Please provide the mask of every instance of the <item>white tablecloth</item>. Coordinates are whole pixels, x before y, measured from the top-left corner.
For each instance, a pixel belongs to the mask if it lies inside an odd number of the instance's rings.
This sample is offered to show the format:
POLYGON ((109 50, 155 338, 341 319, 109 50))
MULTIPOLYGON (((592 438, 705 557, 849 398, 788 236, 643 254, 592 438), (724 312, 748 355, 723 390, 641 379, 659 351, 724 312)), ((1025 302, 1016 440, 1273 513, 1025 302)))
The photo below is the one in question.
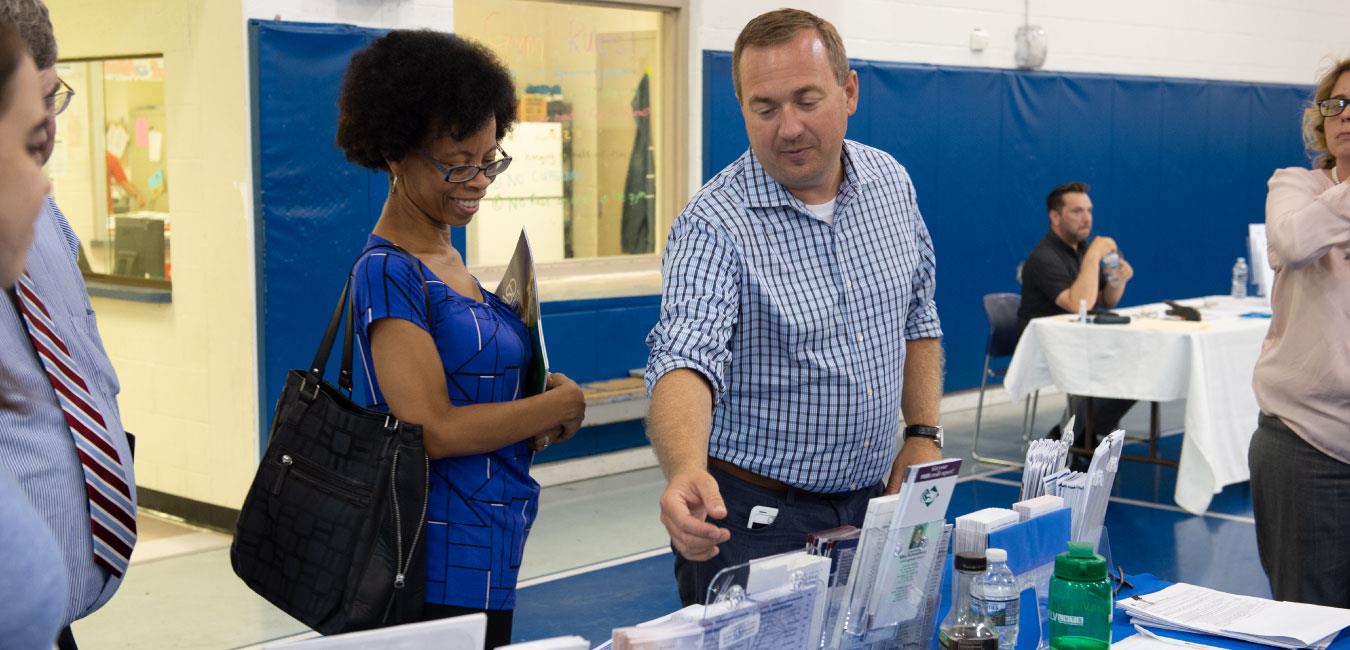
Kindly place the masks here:
POLYGON ((1074 314, 1031 320, 1019 343, 1003 384, 1016 401, 1049 384, 1069 394, 1154 401, 1186 400, 1184 435, 1174 499, 1183 509, 1197 514, 1205 511, 1211 500, 1224 486, 1248 480, 1247 450, 1259 412, 1251 386, 1254 367, 1270 322, 1267 318, 1241 317, 1245 313, 1270 313, 1263 298, 1238 300, 1223 296, 1180 301, 1201 310, 1202 322, 1188 322, 1161 318, 1167 307, 1161 304, 1118 310, 1135 318, 1129 325, 1098 325, 1076 322, 1074 314))

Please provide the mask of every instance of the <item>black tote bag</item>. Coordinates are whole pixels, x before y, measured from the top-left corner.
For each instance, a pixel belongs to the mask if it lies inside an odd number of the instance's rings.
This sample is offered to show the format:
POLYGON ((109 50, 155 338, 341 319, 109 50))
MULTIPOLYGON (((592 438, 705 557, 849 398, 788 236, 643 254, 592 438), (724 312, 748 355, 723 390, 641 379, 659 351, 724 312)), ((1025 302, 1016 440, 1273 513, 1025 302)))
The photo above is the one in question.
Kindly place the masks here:
POLYGON ((350 274, 309 370, 291 370, 277 403, 266 450, 237 520, 231 552, 233 570, 248 586, 271 603, 323 635, 419 621, 425 592, 425 562, 422 542, 429 482, 429 460, 424 450, 421 427, 358 405, 351 398, 353 317, 350 274), (345 321, 342 360, 338 388, 322 379, 340 321, 345 321))

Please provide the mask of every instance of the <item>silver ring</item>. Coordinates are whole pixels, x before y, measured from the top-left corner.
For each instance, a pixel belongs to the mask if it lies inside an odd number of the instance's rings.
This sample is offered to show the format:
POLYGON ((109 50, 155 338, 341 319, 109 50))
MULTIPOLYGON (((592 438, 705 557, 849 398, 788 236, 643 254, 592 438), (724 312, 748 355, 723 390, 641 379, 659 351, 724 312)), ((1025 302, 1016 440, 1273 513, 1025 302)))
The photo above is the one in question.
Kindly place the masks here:
POLYGON ((545 435, 543 439, 543 443, 542 444, 541 449, 545 449, 549 447, 551 443, 550 436, 545 435))

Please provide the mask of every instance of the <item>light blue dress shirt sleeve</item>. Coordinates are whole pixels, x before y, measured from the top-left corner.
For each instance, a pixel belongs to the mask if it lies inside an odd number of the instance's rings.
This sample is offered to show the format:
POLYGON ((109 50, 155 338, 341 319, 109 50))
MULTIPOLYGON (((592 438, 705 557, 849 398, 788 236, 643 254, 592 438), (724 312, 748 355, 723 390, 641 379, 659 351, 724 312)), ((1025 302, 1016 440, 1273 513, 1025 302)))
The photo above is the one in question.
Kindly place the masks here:
POLYGON ((50 648, 63 625, 67 588, 67 575, 56 541, 47 525, 32 507, 26 494, 6 469, 0 467, 0 523, 0 571, 0 593, 5 598, 0 610, 0 646, 16 648, 50 648))
POLYGON ((649 394, 662 375, 679 368, 689 368, 702 374, 712 387, 714 405, 726 391, 725 365, 732 355, 727 346, 738 316, 739 267, 733 248, 724 234, 708 221, 697 214, 697 206, 691 206, 672 226, 663 258, 663 297, 659 321, 647 337, 650 354, 645 379, 649 394))

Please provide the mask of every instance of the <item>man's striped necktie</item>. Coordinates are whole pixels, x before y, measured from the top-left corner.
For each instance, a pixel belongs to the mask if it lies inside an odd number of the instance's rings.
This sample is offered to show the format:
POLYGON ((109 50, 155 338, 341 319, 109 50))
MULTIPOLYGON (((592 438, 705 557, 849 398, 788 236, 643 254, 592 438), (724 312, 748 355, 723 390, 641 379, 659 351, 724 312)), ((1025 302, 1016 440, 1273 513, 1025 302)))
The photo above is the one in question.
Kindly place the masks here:
POLYGON ((119 578, 125 573, 136 539, 135 510, 119 454, 111 441, 105 420, 92 397, 89 385, 79 372, 66 344, 55 331, 50 313, 38 295, 31 277, 25 272, 16 283, 17 302, 35 350, 57 395, 82 465, 89 502, 94 561, 119 578))

